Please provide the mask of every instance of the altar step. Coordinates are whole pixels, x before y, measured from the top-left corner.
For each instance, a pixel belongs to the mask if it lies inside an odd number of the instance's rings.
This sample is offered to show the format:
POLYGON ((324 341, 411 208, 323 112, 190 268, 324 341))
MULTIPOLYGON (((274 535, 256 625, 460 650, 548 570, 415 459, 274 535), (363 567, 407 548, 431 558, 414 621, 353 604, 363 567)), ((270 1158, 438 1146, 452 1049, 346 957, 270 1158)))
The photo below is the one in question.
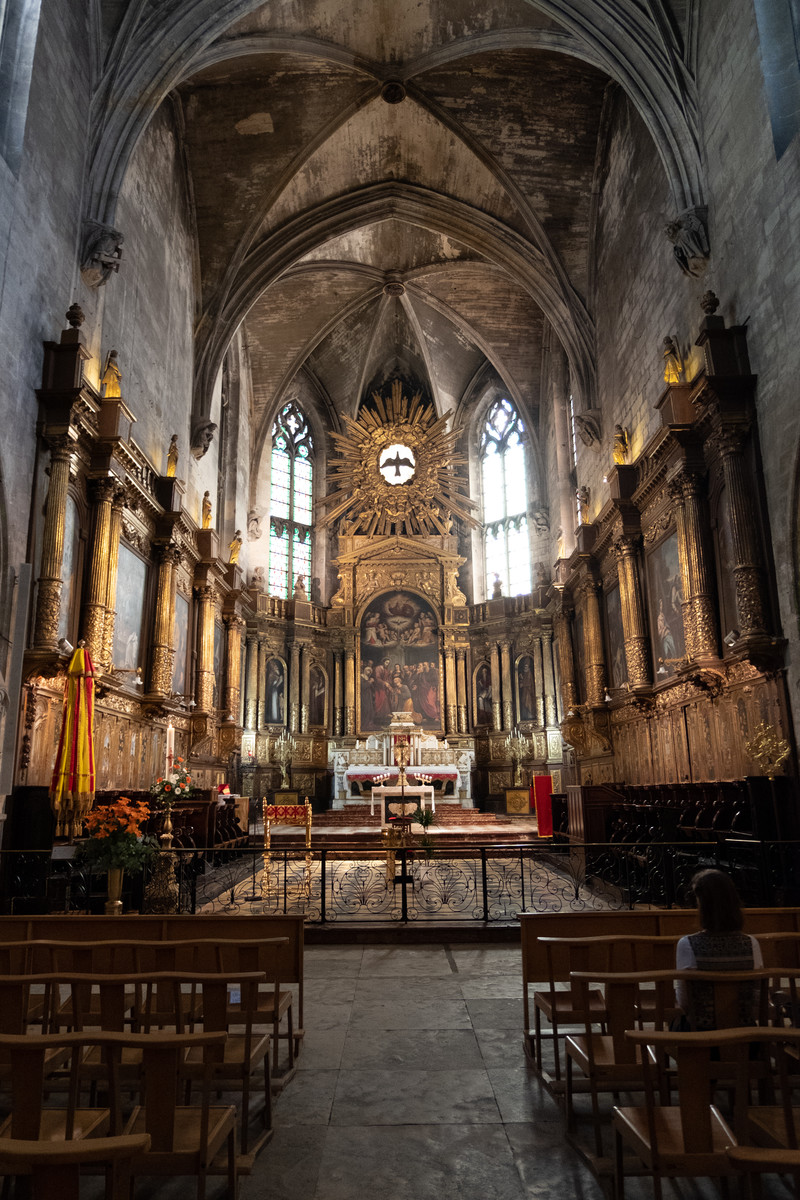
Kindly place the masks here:
MULTIPOLYGON (((380 806, 376 801, 374 816, 370 816, 370 805, 346 802, 345 809, 333 809, 314 815, 313 824, 314 828, 334 826, 380 826, 380 806)), ((440 826, 445 825, 493 825, 504 820, 502 815, 482 812, 473 808, 463 808, 456 803, 447 803, 436 798, 435 824, 440 826)), ((391 796, 390 803, 399 799, 391 796)))
MULTIPOLYGON (((437 800, 436 821, 428 831, 437 850, 450 851, 484 845, 527 845, 537 841, 535 817, 516 817, 481 812, 475 809, 463 809, 455 805, 440 805, 437 800)), ((355 843, 370 848, 382 847, 383 843, 377 804, 374 816, 370 816, 369 804, 348 804, 345 809, 314 814, 312 829, 312 848, 355 843)), ((272 828, 272 848, 285 847, 297 848, 304 845, 305 832, 301 827, 277 825, 272 828)))

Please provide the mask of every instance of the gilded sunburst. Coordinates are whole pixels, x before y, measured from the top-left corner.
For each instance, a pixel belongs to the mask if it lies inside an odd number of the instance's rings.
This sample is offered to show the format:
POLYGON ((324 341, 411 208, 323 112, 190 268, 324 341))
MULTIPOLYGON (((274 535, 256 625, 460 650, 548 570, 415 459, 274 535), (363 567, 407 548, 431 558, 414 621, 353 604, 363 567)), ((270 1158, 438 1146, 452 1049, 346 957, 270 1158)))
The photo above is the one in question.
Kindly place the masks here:
POLYGON ((348 523, 349 532, 370 535, 402 534, 413 535, 443 535, 449 533, 453 514, 473 526, 476 522, 470 513, 474 503, 465 494, 468 481, 455 470, 466 464, 466 458, 454 450, 462 429, 447 429, 448 416, 437 418, 418 393, 409 401, 403 394, 400 381, 393 381, 390 398, 373 393, 375 411, 364 409, 356 420, 345 416, 346 432, 332 435, 339 456, 328 475, 328 484, 334 489, 321 503, 327 510, 321 524, 329 525, 342 518, 348 523))

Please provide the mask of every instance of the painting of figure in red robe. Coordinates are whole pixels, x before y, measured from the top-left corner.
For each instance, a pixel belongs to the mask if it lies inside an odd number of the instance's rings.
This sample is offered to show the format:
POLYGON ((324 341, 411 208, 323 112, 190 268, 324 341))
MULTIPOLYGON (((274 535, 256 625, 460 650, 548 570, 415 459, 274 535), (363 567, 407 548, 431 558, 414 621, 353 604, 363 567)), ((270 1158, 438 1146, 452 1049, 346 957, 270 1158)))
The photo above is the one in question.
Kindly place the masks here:
POLYGON ((403 590, 383 594, 371 602, 362 617, 360 651, 360 712, 359 727, 362 732, 385 730, 390 724, 393 711, 409 712, 418 728, 439 731, 442 726, 440 686, 438 620, 433 608, 419 595, 403 590))

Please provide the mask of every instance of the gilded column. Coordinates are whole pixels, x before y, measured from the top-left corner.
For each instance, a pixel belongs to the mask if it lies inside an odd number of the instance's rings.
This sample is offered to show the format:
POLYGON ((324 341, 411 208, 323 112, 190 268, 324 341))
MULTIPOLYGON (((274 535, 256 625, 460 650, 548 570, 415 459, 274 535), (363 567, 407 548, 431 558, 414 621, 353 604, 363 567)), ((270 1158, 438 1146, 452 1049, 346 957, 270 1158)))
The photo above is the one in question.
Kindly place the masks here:
POLYGON ((171 693, 175 651, 173 643, 176 581, 175 569, 180 559, 180 551, 173 541, 159 547, 159 561, 156 605, 149 691, 154 695, 167 696, 171 693))
POLYGON ((300 663, 301 647, 299 642, 293 642, 291 646, 290 685, 290 717, 289 730, 292 734, 299 732, 300 706, 300 663))
POLYGON ((257 695, 256 728, 260 730, 265 728, 268 723, 268 710, 266 688, 267 662, 268 653, 267 638, 263 635, 259 635, 257 642, 257 660, 256 689, 257 695))
POLYGON ((738 626, 741 636, 762 635, 767 632, 769 607, 763 563, 758 544, 758 529, 756 523, 757 506, 753 503, 752 486, 748 487, 744 455, 744 437, 732 432, 721 434, 717 439, 722 461, 725 482, 728 494, 738 626))
POLYGON ((343 731, 342 663, 341 653, 337 650, 334 654, 334 736, 341 736, 343 731))
POLYGON ((224 618, 227 634, 227 661, 226 684, 224 696, 225 715, 226 719, 232 719, 238 723, 240 704, 241 674, 241 646, 242 632, 245 623, 241 617, 235 614, 230 614, 224 618))
POLYGON ((602 633, 601 617, 599 601, 599 586, 594 579, 585 579, 582 591, 584 607, 584 627, 586 643, 585 651, 587 701, 592 707, 604 704, 606 691, 606 672, 602 633))
POLYGON ((500 673, 500 658, 497 643, 492 643, 490 649, 490 658, 492 693, 493 727, 496 732, 502 730, 501 678, 500 673))
POLYGON ((458 732, 466 734, 468 730, 466 659, 466 650, 458 647, 456 651, 457 669, 457 716, 458 732))
POLYGON ((646 687, 652 682, 650 644, 646 624, 640 576, 638 568, 638 553, 641 539, 638 535, 630 536, 626 535, 617 540, 614 546, 618 564, 622 622, 628 680, 631 690, 646 687))
POLYGON ((684 499, 685 545, 692 631, 692 656, 697 658, 708 657, 718 657, 718 643, 715 588, 712 560, 708 547, 707 532, 709 524, 704 484, 700 476, 692 472, 686 472, 679 477, 684 499))
POLYGON ((354 735, 356 726, 355 715, 355 650, 349 646, 345 651, 345 727, 344 731, 346 735, 354 735))
POLYGON ((115 625, 117 584, 120 540, 122 525, 122 517, 125 504, 125 491, 119 485, 115 491, 112 505, 108 565, 102 661, 106 669, 113 664, 113 645, 115 625))
POLYGON ((553 654, 553 636, 551 631, 547 630, 542 632, 542 642, 544 685, 545 715, 545 723, 548 728, 555 726, 557 722, 557 712, 555 678, 553 654))
POLYGON ((514 726, 513 711, 511 669, 511 644, 507 639, 500 643, 502 682, 502 710, 503 728, 510 731, 514 726))
POLYGON ((195 589, 198 600, 198 652, 196 678, 196 700, 198 713, 211 713, 213 709, 214 681, 214 635, 215 593, 210 585, 201 585, 195 589))
POLYGON ((246 727, 251 730, 257 730, 258 710, 258 638, 253 634, 248 634, 246 640, 246 688, 245 692, 246 706, 245 715, 246 727))
POLYGON ((562 699, 562 709, 566 713, 578 704, 578 696, 575 677, 574 657, 571 636, 571 611, 562 608, 554 614, 553 620, 555 633, 558 640, 562 699))
POLYGON ((682 596, 681 607, 686 658, 691 658, 694 654, 694 627, 691 598, 691 587, 689 571, 689 553, 687 541, 686 510, 684 492, 679 478, 670 484, 668 491, 675 515, 676 532, 678 545, 678 554, 681 576, 681 590, 682 596))
POLYGON ((541 636, 535 636, 533 640, 533 654, 535 691, 536 719, 537 727, 543 728, 545 723, 544 682, 544 673, 541 636))
POLYGON ((73 443, 68 435, 49 441, 51 453, 50 464, 50 477, 44 516, 40 575, 38 580, 33 649, 55 650, 57 646, 62 584, 61 575, 63 560, 67 497, 73 443))
POLYGON ((93 525, 87 585, 82 610, 81 633, 92 659, 98 664, 102 662, 106 613, 106 601, 108 590, 108 574, 113 500, 117 485, 117 480, 107 477, 90 482, 89 493, 93 514, 93 525))
POLYGON ((301 679, 300 716, 300 730, 304 733, 308 733, 309 719, 310 675, 310 655, 309 648, 305 647, 302 657, 301 679))
POLYGON ((445 728, 447 734, 458 734, 457 713, 456 665, 454 648, 448 646, 445 650, 445 695, 446 705, 445 709, 446 723, 445 728))

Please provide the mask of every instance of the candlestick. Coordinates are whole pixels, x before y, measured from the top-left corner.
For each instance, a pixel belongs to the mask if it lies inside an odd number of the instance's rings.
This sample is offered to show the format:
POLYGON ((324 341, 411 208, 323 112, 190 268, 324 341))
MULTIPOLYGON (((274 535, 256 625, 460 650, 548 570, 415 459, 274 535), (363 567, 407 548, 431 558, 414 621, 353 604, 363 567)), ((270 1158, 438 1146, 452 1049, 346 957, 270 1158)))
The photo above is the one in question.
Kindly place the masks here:
POLYGON ((174 739, 175 733, 173 725, 169 722, 166 733, 166 758, 165 773, 168 777, 172 772, 174 756, 174 739))

